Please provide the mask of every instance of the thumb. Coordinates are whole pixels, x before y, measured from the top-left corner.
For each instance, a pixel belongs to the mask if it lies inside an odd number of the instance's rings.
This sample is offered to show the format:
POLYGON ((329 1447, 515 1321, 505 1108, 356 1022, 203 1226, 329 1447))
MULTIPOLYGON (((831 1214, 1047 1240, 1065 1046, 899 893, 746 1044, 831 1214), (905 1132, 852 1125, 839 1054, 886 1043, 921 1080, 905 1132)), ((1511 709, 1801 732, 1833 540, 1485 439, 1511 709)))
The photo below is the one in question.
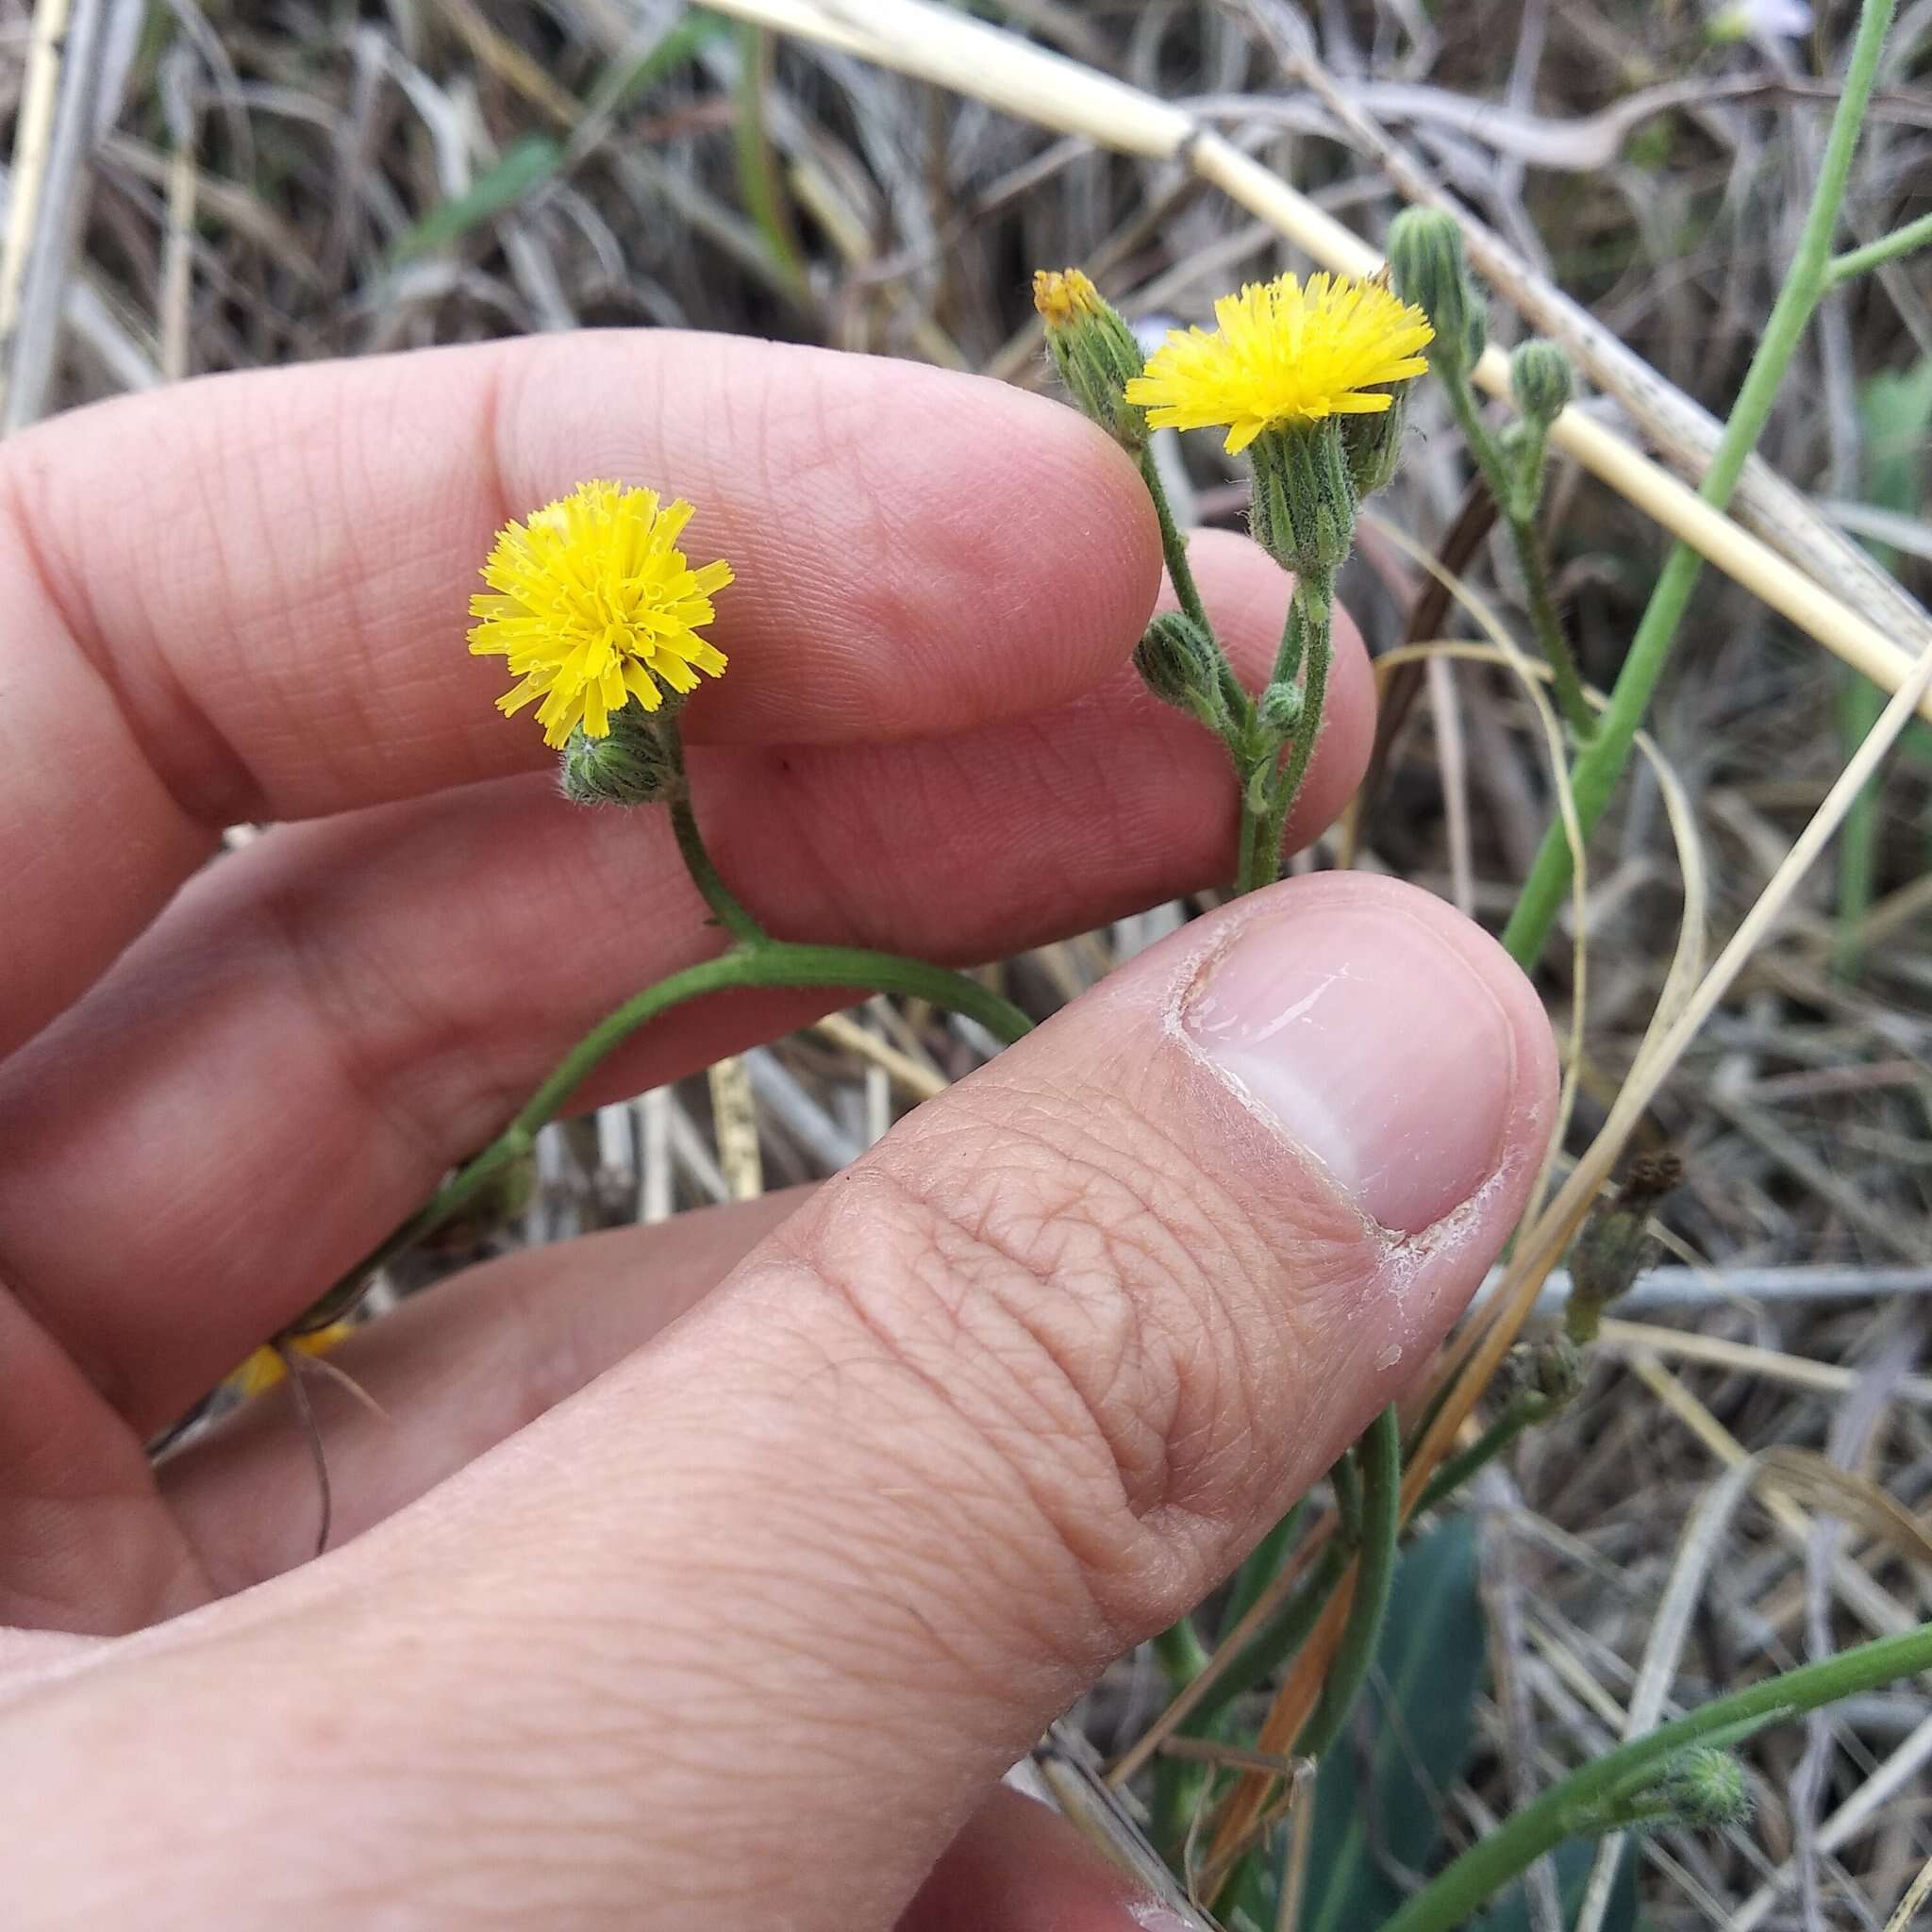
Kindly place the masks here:
POLYGON ((549 1924, 887 1928, 1005 1766, 1121 1652, 1193 1604, 1424 1362, 1519 1215, 1553 1117, 1554 1049, 1533 992, 1489 938, 1427 895, 1381 878, 1330 874, 1255 894, 1158 946, 901 1127, 771 1236, 708 1301, 638 1356, 340 1556, 188 1622, 202 1641, 159 1641, 66 1688, 99 1709, 44 1740, 18 1857, 42 1857, 68 1807, 130 1806, 143 1844, 220 1837, 230 1896, 275 1898, 279 1926, 340 1924, 346 1897, 407 1897, 429 1924, 479 1907, 549 1924), (179 1738, 222 1734, 220 1803, 183 1774, 179 1738), (131 1734, 154 1772, 132 1797, 102 1792, 102 1764, 128 1765, 131 1734))

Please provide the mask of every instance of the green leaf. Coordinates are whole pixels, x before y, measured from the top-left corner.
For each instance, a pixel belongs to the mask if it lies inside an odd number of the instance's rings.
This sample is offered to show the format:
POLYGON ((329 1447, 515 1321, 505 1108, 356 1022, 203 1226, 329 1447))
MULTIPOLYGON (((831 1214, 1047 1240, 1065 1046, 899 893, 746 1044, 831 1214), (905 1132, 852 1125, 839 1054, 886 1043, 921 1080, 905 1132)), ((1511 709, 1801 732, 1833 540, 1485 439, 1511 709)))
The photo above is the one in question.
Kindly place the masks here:
MULTIPOLYGON (((389 265, 393 268, 454 243, 474 229, 515 206, 563 168, 568 158, 565 143, 546 136, 531 135, 519 139, 460 195, 436 206, 400 237, 390 251, 389 265)), ((702 9, 692 9, 673 23, 652 45, 624 67, 611 66, 603 77, 600 91, 612 113, 621 111, 650 87, 693 58, 705 44, 732 30, 732 22, 702 9)))
POLYGON ((1371 1680, 1354 1724, 1324 1758, 1317 1778, 1309 1868, 1300 1932, 1363 1932, 1386 1920, 1406 1896, 1389 1864, 1414 1870, 1425 1866, 1436 1844, 1443 1796, 1462 1773, 1474 1744, 1474 1704, 1485 1668, 1484 1623, 1476 1585, 1476 1541, 1473 1518, 1456 1515, 1409 1550, 1398 1567, 1371 1680), (1373 1740, 1364 1756, 1358 1739, 1373 1740))
POLYGON ((493 165, 478 175, 465 193, 434 208, 397 241, 390 255, 392 267, 453 243, 475 227, 512 207, 553 174, 561 163, 563 153, 560 143, 547 137, 531 135, 515 142, 493 165))
MULTIPOLYGON (((1555 1860, 1564 1924, 1573 1924, 1579 1911, 1598 1845, 1594 1839, 1575 1839, 1557 1847, 1551 1856, 1555 1860)), ((1630 1844, 1624 1843, 1603 1923, 1604 1932, 1635 1932, 1638 1911, 1637 1861, 1630 1844)), ((1512 1886, 1490 1910, 1472 1922, 1470 1932, 1531 1932, 1532 1924, 1523 1885, 1512 1886)))

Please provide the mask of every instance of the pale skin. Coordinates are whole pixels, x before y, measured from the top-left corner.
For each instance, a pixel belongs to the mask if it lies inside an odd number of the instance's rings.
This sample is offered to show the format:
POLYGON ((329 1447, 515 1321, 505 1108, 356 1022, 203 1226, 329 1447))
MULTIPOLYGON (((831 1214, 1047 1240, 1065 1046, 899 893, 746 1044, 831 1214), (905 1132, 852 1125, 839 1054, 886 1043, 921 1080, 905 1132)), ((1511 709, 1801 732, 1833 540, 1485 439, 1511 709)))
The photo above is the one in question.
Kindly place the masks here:
MULTIPOLYGON (((1145 954, 824 1188, 515 1257, 460 1276, 355 1336, 337 1357, 388 1416, 316 1390, 337 1494, 336 1547, 315 1561, 313 1472, 283 1391, 155 1470, 142 1444, 386 1234, 618 1000, 718 947, 658 814, 582 813, 558 798, 535 727, 494 712, 502 666, 463 652, 463 603, 495 526, 595 475, 691 496, 692 558, 732 560, 715 635, 732 667, 688 712, 697 801, 722 869, 773 931, 968 962, 1016 951, 1226 876, 1235 819, 1222 748, 1138 691, 1126 659, 1159 589, 1158 536, 1131 464, 1072 411, 965 377, 742 341, 610 333, 221 379, 58 420, 0 448, 0 810, 9 872, 0 1008, 0 1868, 11 1926, 688 1926, 1099 1932, 1147 1923, 1131 1890, 998 1776, 1112 1658, 1191 1606, 1414 1374, 1508 1233, 1551 1123, 1553 1049, 1533 993, 1483 936, 1414 890, 1374 877, 1288 882, 1145 954), (222 827, 247 819, 275 829, 209 867, 222 827)), ((659 1024, 599 1074, 584 1104, 658 1085, 824 1009, 813 994, 730 996, 659 1024)), ((1195 541, 1204 594, 1248 676, 1271 660, 1288 584, 1241 540, 1195 541)), ((1341 808, 1365 760, 1373 700, 1360 641, 1342 625, 1327 727, 1290 839, 1304 843, 1341 808)))

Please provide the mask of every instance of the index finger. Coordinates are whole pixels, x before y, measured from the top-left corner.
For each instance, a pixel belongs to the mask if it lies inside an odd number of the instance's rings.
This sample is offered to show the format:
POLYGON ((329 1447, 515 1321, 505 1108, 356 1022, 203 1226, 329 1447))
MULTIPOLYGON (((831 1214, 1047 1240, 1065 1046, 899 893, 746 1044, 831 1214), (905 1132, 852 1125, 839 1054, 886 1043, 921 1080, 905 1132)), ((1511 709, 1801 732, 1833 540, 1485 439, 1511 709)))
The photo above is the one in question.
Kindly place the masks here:
POLYGON ((82 412, 19 437, 0 458, 0 590, 14 619, 0 644, 0 823, 18 859, 13 914, 27 941, 0 964, 3 1052, 89 983, 236 819, 312 817, 503 774, 544 760, 537 729, 496 714, 502 666, 465 654, 466 602, 494 529, 593 475, 651 486, 699 506, 686 538, 694 561, 726 557, 737 573, 710 635, 735 659, 730 675, 691 704, 691 736, 740 741, 888 741, 952 731, 1059 704, 1119 665, 1151 605, 1160 568, 1155 525, 1130 465, 1074 412, 978 378, 815 350, 667 332, 615 332, 428 352, 208 381, 82 412))

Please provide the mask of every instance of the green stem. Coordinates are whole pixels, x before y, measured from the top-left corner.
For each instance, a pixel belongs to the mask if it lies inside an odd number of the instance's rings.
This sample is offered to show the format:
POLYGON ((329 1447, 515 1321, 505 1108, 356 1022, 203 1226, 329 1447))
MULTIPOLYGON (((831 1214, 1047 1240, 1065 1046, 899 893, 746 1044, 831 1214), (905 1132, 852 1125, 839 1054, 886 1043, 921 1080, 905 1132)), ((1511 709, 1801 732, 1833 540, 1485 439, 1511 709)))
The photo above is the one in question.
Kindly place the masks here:
POLYGON ((920 998, 973 1018, 1008 1045, 1032 1029, 1026 1015, 1004 997, 965 975, 884 951, 757 940, 669 976, 641 991, 600 1022, 577 1043, 494 1141, 449 1178, 425 1207, 343 1278, 296 1324, 296 1333, 325 1325, 352 1303, 368 1274, 448 1222, 493 1175, 529 1151, 539 1131, 558 1114, 600 1061, 650 1022, 686 1001, 733 988, 844 988, 920 998))
POLYGON ((1544 1853, 1577 1832, 1603 1828, 1620 1792, 1627 1791, 1641 1772, 1701 1740, 1788 1718, 1932 1668, 1932 1623, 1757 1683, 1621 1746, 1566 1777, 1473 1846, 1385 1922, 1380 1932, 1453 1932, 1544 1853))
POLYGON ((1237 1572, 1219 1626, 1224 1632, 1237 1628, 1279 1572, 1307 1515, 1307 1499, 1296 1503, 1264 1536, 1237 1572))
POLYGON ((1577 741, 1588 742, 1597 731, 1597 715, 1585 697, 1567 634, 1563 629, 1550 587, 1545 548, 1537 521, 1538 504, 1524 502, 1501 449, 1483 422, 1465 370, 1452 367, 1438 371, 1468 448, 1509 535, 1525 586, 1528 612, 1534 631, 1552 670, 1559 705, 1577 741))
POLYGON ((1215 1680, 1185 1720, 1182 1729, 1190 1735, 1202 1735, 1229 1705, 1266 1679, 1301 1649, 1341 1581, 1352 1552, 1341 1540, 1333 1540, 1324 1547, 1309 1574, 1272 1623, 1264 1626, 1215 1680))
POLYGON ((1289 820, 1305 783, 1324 719, 1327 681, 1332 660, 1333 577, 1306 573, 1297 580, 1292 602, 1299 613, 1303 708, 1295 724, 1292 744, 1259 836, 1247 890, 1274 882, 1279 876, 1281 849, 1289 820))
POLYGON ((1870 272, 1904 255, 1932 243, 1932 213, 1928 213, 1868 244, 1840 254, 1830 261, 1828 281, 1834 287, 1870 272))
POLYGON ((1174 1694, 1185 1690, 1208 1664, 1209 1655, 1190 1617, 1184 1616, 1157 1635, 1153 1641, 1156 1655, 1174 1694))
POLYGON ((1401 1438, 1398 1412, 1392 1403, 1382 1411, 1357 1447, 1363 1490, 1360 1556, 1356 1588, 1345 1628, 1318 1703, 1293 1745, 1292 1756, 1319 1759, 1338 1739, 1365 1680, 1374 1656, 1393 1578, 1400 1521, 1401 1438))
POLYGON ((1139 459, 1140 472, 1156 510, 1164 559, 1180 608, 1210 637, 1214 635, 1191 566, 1186 540, 1176 525, 1150 443, 1142 448, 1139 459))
POLYGON ((681 731, 675 715, 659 725, 659 738, 676 779, 670 794, 670 815, 680 855, 694 883, 719 924, 740 941, 753 945, 768 938, 760 924, 729 890, 711 858, 700 834, 691 800, 681 731))
POLYGON ((1504 1452, 1524 1431, 1545 1418, 1552 1407, 1543 1399, 1530 1395, 1510 1404, 1505 1411, 1469 1448, 1444 1460, 1421 1493, 1409 1517, 1412 1522, 1438 1507, 1487 1464, 1504 1452))
MULTIPOLYGON (((1864 0, 1856 39, 1800 242, 1698 493, 1714 508, 1725 508, 1776 400, 1780 385, 1820 300, 1833 285, 1831 247, 1858 134, 1896 0, 1864 0)), ((1661 571, 1592 741, 1581 751, 1572 774, 1575 808, 1586 839, 1606 811, 1627 761, 1703 567, 1700 553, 1679 541, 1661 571)), ((1504 945, 1525 969, 1538 959, 1571 884, 1574 860, 1560 822, 1548 828, 1504 936, 1504 945)))
POLYGON ((1534 516, 1519 517, 1511 510, 1505 519, 1524 578, 1530 621, 1551 669, 1558 705, 1578 744, 1588 743, 1597 731, 1597 715, 1587 699, 1567 634, 1561 621, 1551 588, 1544 541, 1534 516))

